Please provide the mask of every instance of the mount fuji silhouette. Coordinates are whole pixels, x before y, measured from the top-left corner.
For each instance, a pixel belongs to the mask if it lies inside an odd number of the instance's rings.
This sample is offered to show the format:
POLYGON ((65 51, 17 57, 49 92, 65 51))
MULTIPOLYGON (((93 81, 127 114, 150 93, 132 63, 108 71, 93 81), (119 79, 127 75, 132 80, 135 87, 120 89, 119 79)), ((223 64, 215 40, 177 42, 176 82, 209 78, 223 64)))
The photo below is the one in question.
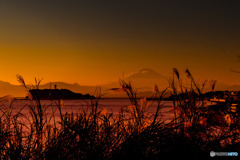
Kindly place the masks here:
MULTIPOLYGON (((136 88, 138 92, 146 92, 153 91, 153 89, 154 85, 158 85, 159 89, 165 89, 168 85, 168 81, 166 77, 157 72, 153 70, 148 68, 143 68, 145 69, 142 69, 137 72, 132 73, 123 78, 124 81, 129 82, 131 83, 135 90, 136 88)), ((119 87, 119 82, 115 82, 103 86, 106 88, 110 88, 119 87)))
POLYGON ((142 69, 138 72, 132 73, 126 78, 129 80, 144 79, 164 79, 166 78, 157 72, 153 70, 148 68, 143 68, 145 69, 142 69))

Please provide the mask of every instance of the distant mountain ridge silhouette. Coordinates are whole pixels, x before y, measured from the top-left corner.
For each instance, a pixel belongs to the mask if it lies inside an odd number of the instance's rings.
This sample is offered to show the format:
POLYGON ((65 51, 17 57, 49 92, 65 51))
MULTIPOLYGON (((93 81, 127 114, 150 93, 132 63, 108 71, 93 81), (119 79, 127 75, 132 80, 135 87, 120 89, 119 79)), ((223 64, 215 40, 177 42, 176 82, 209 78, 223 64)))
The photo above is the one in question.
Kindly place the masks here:
MULTIPOLYGON (((148 68, 145 68, 130 74, 123 79, 127 82, 131 82, 133 87, 139 92, 139 95, 146 96, 151 95, 153 90, 154 85, 157 84, 159 88, 159 90, 162 90, 169 86, 168 79, 168 78, 153 70, 148 68)), ((93 94, 96 88, 96 86, 94 86, 80 85, 76 83, 72 84, 64 82, 59 81, 57 82, 50 82, 43 84, 40 85, 40 89, 54 89, 54 85, 56 85, 58 90, 59 89, 68 89, 72 91, 77 93, 88 94, 93 94)), ((15 97, 25 97, 27 94, 25 88, 20 85, 15 85, 0 80, 0 97, 8 95, 11 95, 15 97)), ((118 81, 107 84, 101 86, 103 92, 107 91, 108 92, 107 97, 122 97, 127 95, 113 93, 108 90, 111 88, 116 88, 120 87, 120 85, 119 81, 118 81)), ((236 91, 240 90, 240 85, 228 85, 220 83, 217 83, 215 88, 217 88, 214 90, 225 90, 236 91)), ((31 84, 27 86, 31 87, 31 84)))

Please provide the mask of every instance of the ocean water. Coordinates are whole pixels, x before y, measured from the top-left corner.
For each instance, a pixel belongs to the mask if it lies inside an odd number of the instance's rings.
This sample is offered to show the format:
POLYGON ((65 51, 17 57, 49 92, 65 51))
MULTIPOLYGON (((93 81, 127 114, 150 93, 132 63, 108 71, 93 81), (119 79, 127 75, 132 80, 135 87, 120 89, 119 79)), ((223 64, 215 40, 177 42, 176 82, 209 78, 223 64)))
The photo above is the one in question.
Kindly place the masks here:
MULTIPOLYGON (((58 106, 61 106, 62 112, 63 114, 67 112, 76 114, 80 112, 81 112, 82 109, 86 109, 90 110, 91 108, 91 104, 95 104, 95 100, 94 99, 91 103, 91 100, 60 100, 62 101, 56 100, 41 100, 41 105, 45 107, 46 109, 47 117, 50 118, 53 114, 51 113, 54 113, 56 117, 59 117, 59 113, 58 106)), ((119 112, 121 108, 124 110, 126 115, 130 113, 128 112, 127 111, 127 107, 132 105, 131 104, 129 99, 99 99, 98 111, 103 111, 107 114, 113 113, 115 117, 119 112)), ((0 108, 3 110, 8 110, 10 107, 13 115, 19 113, 19 112, 27 117, 30 116, 29 109, 29 105, 36 105, 36 101, 24 100, 16 100, 12 101, 8 101, 0 102, 0 108)), ((171 101, 163 101, 160 105, 160 111, 163 120, 171 120, 173 117, 172 107, 173 105, 171 101)), ((153 115, 156 111, 158 104, 156 101, 150 101, 152 100, 148 101, 148 106, 145 110, 148 115, 153 115)), ((140 105, 141 104, 141 100, 139 99, 138 101, 140 105)))

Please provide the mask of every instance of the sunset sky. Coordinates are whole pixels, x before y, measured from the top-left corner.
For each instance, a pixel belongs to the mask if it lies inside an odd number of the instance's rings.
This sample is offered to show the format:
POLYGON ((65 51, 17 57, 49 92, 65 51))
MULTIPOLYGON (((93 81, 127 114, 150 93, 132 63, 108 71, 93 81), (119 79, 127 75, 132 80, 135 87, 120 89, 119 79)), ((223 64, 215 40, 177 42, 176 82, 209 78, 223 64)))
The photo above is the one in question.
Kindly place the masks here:
POLYGON ((171 75, 172 68, 175 67, 182 71, 188 67, 196 78, 204 80, 216 79, 220 82, 228 84, 240 84, 240 74, 233 73, 231 69, 240 70, 240 63, 235 55, 240 55, 240 6, 237 1, 207 0, 196 0, 192 1, 168 0, 149 1, 137 0, 102 0, 88 0, 84 1, 78 0, 0 0, 0 80, 9 82, 17 85, 16 74, 22 75, 30 83, 35 77, 43 78, 44 82, 55 81, 63 81, 69 83, 78 83, 82 85, 99 85, 118 80, 124 71, 126 75, 144 68, 150 68, 167 77, 171 75))

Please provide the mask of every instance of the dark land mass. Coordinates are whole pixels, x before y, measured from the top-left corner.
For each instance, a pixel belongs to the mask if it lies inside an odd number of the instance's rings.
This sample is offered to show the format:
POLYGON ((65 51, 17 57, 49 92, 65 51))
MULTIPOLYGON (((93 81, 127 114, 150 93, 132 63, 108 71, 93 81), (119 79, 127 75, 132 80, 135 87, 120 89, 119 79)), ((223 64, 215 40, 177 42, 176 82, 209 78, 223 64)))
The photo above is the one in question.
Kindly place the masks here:
MULTIPOLYGON (((167 101, 178 100, 184 100, 189 99, 189 97, 199 98, 208 100, 213 99, 231 99, 229 100, 234 101, 234 99, 238 99, 240 96, 240 91, 231 91, 225 90, 227 91, 213 91, 200 94, 198 94, 195 92, 182 93, 175 95, 171 95, 167 97, 162 98, 167 101)), ((153 100, 157 98, 155 98, 146 98, 149 100, 153 100)))
POLYGON ((62 99, 66 100, 81 99, 94 99, 95 97, 88 94, 84 94, 78 93, 73 92, 67 89, 32 89, 28 91, 30 92, 29 93, 28 98, 30 98, 30 96, 34 99, 47 100, 51 100, 62 99))

